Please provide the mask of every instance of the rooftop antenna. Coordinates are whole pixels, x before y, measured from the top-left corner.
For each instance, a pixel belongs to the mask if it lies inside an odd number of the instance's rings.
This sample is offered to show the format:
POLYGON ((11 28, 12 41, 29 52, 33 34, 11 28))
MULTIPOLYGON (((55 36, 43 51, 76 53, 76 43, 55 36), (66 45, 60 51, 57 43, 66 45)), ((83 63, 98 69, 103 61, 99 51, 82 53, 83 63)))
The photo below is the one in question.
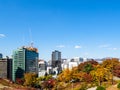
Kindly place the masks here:
POLYGON ((30 47, 33 47, 33 42, 32 37, 31 28, 29 29, 30 41, 30 47))
POLYGON ((24 34, 22 38, 23 48, 25 44, 25 39, 24 34))

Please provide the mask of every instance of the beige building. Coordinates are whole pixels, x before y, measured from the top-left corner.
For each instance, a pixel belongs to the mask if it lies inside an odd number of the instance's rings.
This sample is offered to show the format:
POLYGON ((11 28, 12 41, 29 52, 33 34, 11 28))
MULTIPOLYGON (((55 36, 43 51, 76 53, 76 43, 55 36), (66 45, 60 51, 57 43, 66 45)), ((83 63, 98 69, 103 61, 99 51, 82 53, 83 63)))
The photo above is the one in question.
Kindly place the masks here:
POLYGON ((1 58, 0 63, 0 78, 7 78, 7 60, 2 60, 1 58))

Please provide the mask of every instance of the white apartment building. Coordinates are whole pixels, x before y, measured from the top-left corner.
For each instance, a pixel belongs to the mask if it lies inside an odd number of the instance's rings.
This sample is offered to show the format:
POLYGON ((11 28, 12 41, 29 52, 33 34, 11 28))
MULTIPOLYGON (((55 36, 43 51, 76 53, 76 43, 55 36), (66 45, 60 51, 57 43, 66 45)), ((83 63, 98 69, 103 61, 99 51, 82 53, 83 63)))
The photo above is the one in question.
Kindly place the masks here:
POLYGON ((69 68, 70 69, 72 69, 73 67, 77 67, 80 63, 84 62, 84 59, 79 57, 75 57, 75 58, 65 60, 64 62, 63 60, 62 66, 61 64, 62 70, 69 68))
POLYGON ((45 61, 43 60, 39 60, 38 63, 38 77, 43 76, 45 75, 47 66, 45 61))

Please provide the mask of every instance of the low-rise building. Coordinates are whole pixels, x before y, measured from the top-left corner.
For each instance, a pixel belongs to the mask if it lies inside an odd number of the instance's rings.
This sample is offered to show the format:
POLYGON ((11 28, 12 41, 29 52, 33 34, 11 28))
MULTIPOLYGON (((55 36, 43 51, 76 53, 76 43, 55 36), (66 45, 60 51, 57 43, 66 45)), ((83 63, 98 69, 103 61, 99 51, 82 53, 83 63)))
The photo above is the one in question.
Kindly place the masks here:
POLYGON ((11 59, 7 57, 8 58, 1 58, 0 61, 0 78, 5 78, 11 80, 12 80, 12 59, 11 59))
POLYGON ((39 60, 38 63, 38 76, 41 77, 39 76, 44 76, 46 73, 47 67, 47 63, 43 60, 39 60))
POLYGON ((67 69, 72 69, 73 67, 77 67, 80 63, 84 62, 84 59, 79 57, 75 57, 75 58, 64 60, 61 66, 62 68, 62 70, 66 69, 69 68, 67 69))
POLYGON ((0 78, 6 78, 7 80, 7 70, 8 72, 7 67, 7 60, 5 59, 1 59, 0 62, 0 78))

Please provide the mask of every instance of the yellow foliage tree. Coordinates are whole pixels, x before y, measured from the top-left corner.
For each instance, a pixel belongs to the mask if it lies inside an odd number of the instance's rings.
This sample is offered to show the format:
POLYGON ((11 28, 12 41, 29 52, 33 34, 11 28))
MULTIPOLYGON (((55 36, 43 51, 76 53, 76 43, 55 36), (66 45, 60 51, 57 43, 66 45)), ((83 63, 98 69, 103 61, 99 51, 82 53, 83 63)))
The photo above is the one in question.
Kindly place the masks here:
POLYGON ((59 82, 60 81, 65 81, 66 82, 70 81, 71 76, 69 75, 71 75, 71 71, 69 69, 65 69, 58 77, 59 82))
POLYGON ((97 65, 95 70, 91 71, 91 73, 90 73, 94 79, 94 80, 98 82, 99 85, 101 85, 102 81, 111 79, 111 74, 108 69, 103 67, 99 65, 97 65))
POLYGON ((112 78, 111 81, 113 85, 113 71, 116 65, 117 66, 119 63, 119 59, 117 58, 107 58, 109 59, 105 59, 102 64, 103 67, 108 69, 111 73, 112 74, 112 78))
POLYGON ((71 70, 69 69, 62 70, 64 71, 58 76, 58 80, 60 81, 69 82, 72 80, 77 78, 77 76, 76 78, 78 71, 76 67, 72 68, 71 70))
POLYGON ((33 87, 36 83, 37 75, 34 73, 25 73, 24 76, 25 81, 24 84, 25 86, 29 86, 33 87))
POLYGON ((114 68, 115 66, 119 64, 119 59, 117 58, 109 58, 104 60, 103 61, 102 65, 105 69, 106 68, 110 70, 114 68))

